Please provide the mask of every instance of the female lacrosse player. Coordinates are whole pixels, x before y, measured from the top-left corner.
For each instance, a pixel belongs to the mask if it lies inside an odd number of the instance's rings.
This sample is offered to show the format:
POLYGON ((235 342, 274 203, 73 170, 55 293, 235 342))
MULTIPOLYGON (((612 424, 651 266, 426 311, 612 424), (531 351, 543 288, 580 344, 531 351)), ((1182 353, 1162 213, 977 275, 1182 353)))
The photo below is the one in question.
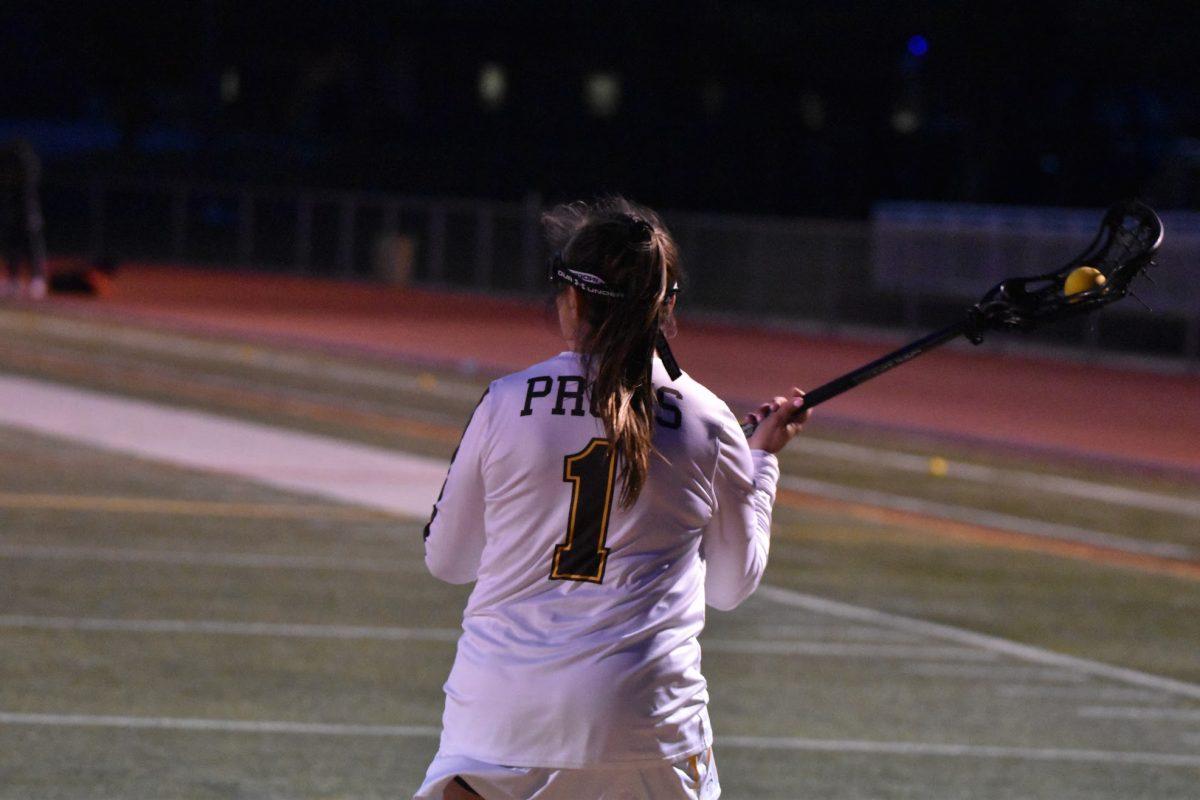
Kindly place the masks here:
POLYGON ((447 682, 441 746, 416 797, 504 799, 715 798, 719 795, 698 637, 704 625, 705 604, 731 610, 755 589, 765 568, 778 467, 774 454, 796 434, 807 415, 798 390, 759 409, 762 423, 748 441, 727 406, 676 367, 661 332, 670 328, 680 272, 676 244, 653 212, 619 199, 559 207, 544 219, 556 255, 549 265, 566 352, 492 383, 471 417, 425 532, 426 562, 433 575, 452 583, 476 582, 466 608, 455 662, 447 682))

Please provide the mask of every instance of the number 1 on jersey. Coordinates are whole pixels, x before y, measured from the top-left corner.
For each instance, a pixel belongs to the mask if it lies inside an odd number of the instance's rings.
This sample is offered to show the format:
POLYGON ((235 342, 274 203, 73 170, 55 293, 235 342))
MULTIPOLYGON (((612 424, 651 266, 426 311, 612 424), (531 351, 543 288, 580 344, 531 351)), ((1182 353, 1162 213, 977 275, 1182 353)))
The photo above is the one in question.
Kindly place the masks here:
POLYGON ((606 439, 593 438, 583 450, 564 458, 563 480, 573 484, 565 543, 555 546, 550 579, 602 583, 608 552, 605 543, 612 500, 616 458, 611 445, 606 439))

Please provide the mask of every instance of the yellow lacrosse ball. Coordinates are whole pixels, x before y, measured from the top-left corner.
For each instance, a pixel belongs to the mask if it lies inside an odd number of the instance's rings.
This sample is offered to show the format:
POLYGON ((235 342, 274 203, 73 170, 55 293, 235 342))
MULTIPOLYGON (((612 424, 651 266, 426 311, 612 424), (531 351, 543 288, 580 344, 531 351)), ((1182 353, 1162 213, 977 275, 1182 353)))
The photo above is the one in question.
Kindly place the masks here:
POLYGON ((1106 276, 1097 269, 1089 266, 1081 266, 1071 271, 1064 282, 1063 293, 1068 296, 1104 286, 1107 281, 1106 276))

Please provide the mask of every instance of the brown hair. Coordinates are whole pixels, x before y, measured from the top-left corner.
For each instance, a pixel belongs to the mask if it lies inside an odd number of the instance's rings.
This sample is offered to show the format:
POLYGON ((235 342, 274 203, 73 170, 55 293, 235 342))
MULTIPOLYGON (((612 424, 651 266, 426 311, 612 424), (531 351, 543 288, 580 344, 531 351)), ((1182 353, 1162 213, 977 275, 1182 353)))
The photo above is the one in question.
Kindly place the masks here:
POLYGON ((621 505, 628 508, 636 501, 646 481, 651 456, 655 398, 651 381, 653 352, 659 329, 671 332, 674 324, 668 299, 681 274, 677 245, 655 212, 620 197, 609 197, 589 203, 580 202, 559 206, 542 217, 550 244, 568 267, 595 275, 623 296, 610 298, 580 291, 581 317, 587 325, 578 344, 586 370, 591 408, 602 419, 606 434, 620 459, 619 474, 622 482, 621 505))

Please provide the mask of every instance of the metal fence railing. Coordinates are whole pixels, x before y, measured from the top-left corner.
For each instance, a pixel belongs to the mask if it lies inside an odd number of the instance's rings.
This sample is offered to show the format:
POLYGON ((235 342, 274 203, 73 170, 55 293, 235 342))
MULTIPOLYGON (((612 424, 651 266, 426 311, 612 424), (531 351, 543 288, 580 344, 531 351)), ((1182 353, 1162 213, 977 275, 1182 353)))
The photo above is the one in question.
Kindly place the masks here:
MULTIPOLYGON (((518 203, 342 191, 261 188, 215 184, 98 179, 87 182, 48 183, 43 190, 50 249, 131 260, 166 261, 297 274, 468 288, 512 294, 541 293, 546 255, 539 220, 544 205, 536 195, 518 203)), ((984 292, 997 269, 1018 275, 1052 268, 1073 255, 1103 212, 998 209, 992 217, 972 206, 955 217, 955 207, 938 206, 923 219, 911 209, 886 209, 872 222, 789 219, 675 212, 663 215, 682 247, 687 272, 686 299, 689 308, 812 325, 831 331, 863 326, 916 330, 941 325, 984 292), (996 222, 1016 214, 1021 224, 996 222)), ((1100 315, 1066 322, 1038 335, 1090 348, 1200 359, 1200 296, 1183 277, 1193 255, 1200 259, 1200 215, 1177 215, 1167 221, 1168 237, 1159 261, 1182 288, 1163 294, 1148 286, 1144 295, 1153 312, 1129 301, 1100 315)))

